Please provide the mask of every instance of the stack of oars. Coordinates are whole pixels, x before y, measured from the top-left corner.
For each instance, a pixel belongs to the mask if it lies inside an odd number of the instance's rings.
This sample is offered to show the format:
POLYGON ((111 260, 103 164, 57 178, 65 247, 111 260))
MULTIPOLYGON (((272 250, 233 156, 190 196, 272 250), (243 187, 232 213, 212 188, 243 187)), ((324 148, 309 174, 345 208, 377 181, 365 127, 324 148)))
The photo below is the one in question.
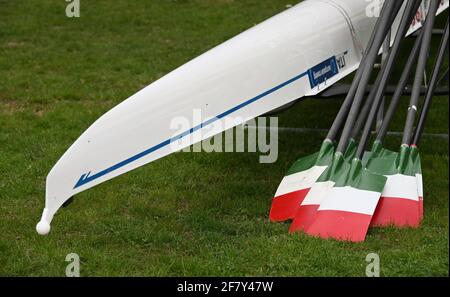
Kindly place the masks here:
POLYGON ((291 167, 279 186, 272 203, 270 218, 273 221, 293 220, 289 232, 304 232, 311 235, 342 240, 363 241, 370 226, 381 226, 418 227, 423 217, 423 192, 420 157, 418 151, 418 145, 435 90, 448 42, 448 20, 442 39, 424 100, 421 106, 420 118, 416 121, 420 97, 420 92, 429 51, 435 17, 439 4, 438 0, 431 1, 426 20, 405 64, 395 92, 390 102, 381 127, 370 150, 366 151, 373 124, 379 109, 403 40, 420 5, 422 0, 406 0, 398 31, 384 63, 369 94, 365 97, 366 91, 377 57, 394 21, 402 6, 404 1, 386 0, 350 89, 319 151, 309 156, 298 159, 291 167), (383 147, 383 140, 388 130, 389 125, 397 110, 405 86, 412 72, 416 65, 412 93, 405 123, 403 140, 397 153, 383 147))

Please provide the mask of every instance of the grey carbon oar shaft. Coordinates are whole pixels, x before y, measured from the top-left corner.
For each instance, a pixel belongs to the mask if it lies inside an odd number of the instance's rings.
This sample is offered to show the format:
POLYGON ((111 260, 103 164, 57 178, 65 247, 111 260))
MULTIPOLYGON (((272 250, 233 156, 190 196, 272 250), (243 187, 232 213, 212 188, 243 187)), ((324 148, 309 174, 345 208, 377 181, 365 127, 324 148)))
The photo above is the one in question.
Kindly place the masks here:
POLYGON ((356 122, 352 131, 351 138, 356 139, 362 128, 367 119, 370 110, 376 94, 376 89, 378 89, 380 85, 381 76, 379 75, 378 75, 372 89, 371 90, 361 111, 356 122))
POLYGON ((418 56, 424 31, 422 29, 420 33, 416 39, 407 61, 405 65, 398 83, 387 110, 381 126, 376 138, 377 141, 382 142, 387 133, 390 123, 396 111, 402 95, 416 61, 418 56))
POLYGON ((412 139, 418 103, 419 103, 420 91, 424 75, 424 72, 428 56, 434 23, 436 14, 440 1, 438 0, 431 0, 429 10, 426 18, 423 30, 424 30, 424 34, 418 60, 414 81, 412 88, 412 92, 410 101, 410 105, 408 110, 402 142, 402 145, 410 145, 412 139))
POLYGON ((395 60, 398 56, 399 50, 406 33, 410 26, 413 17, 417 11, 421 2, 420 0, 408 0, 405 10, 401 19, 399 27, 392 47, 388 55, 387 61, 379 75, 380 79, 373 103, 363 130, 363 133, 357 149, 356 157, 361 158, 364 152, 366 146, 369 139, 372 126, 384 95, 385 89, 391 74, 395 60))
MULTIPOLYGON (((366 62, 367 56, 370 51, 374 45, 375 38, 379 29, 381 25, 382 18, 380 16, 377 20, 361 61, 360 66, 357 70, 354 78, 352 82, 351 86, 343 103, 326 137, 327 140, 334 141, 342 125, 347 117, 349 111, 352 105, 354 97, 358 87, 360 80, 365 68, 370 66, 366 62)), ((388 13, 386 2, 382 8, 380 15, 387 17, 388 13)))
MULTIPOLYGON (((362 109, 359 114, 356 122, 352 130, 350 138, 356 139, 361 131, 363 126, 366 121, 368 116, 371 109, 372 103, 375 99, 376 94, 380 84, 382 76, 378 74, 376 80, 365 102, 362 109)), ((390 41, 389 40, 390 31, 387 35, 383 44, 383 50, 386 50, 388 55, 391 49, 390 47, 390 43, 387 43, 387 48, 384 48, 386 41, 390 41)), ((380 73, 386 70, 385 63, 383 63, 381 70, 380 68, 380 73)), ((393 22, 396 16, 395 14, 391 14, 392 22, 393 22)), ((413 0, 418 2, 417 9, 420 4, 420 0, 413 0)))
MULTIPOLYGON (((349 112, 348 117, 341 136, 336 152, 341 154, 346 150, 353 127, 359 112, 362 101, 365 94, 365 90, 369 81, 373 67, 365 67, 360 79, 353 103, 349 112)), ((386 29, 392 25, 391 18, 390 16, 397 13, 402 3, 401 1, 386 0, 383 6, 383 10, 385 13, 380 16, 380 27, 375 36, 374 43, 367 56, 366 65, 373 65, 378 54, 378 52, 385 38, 386 29)))
POLYGON ((437 57, 434 65, 432 74, 427 91, 425 99, 420 116, 419 121, 417 125, 415 135, 412 144, 417 146, 420 140, 424 127, 425 122, 431 105, 433 96, 439 79, 439 72, 444 60, 446 49, 448 48, 449 34, 449 21, 447 18, 447 21, 443 36, 441 40, 437 57))
MULTIPOLYGON (((363 126, 366 122, 373 103, 376 98, 377 94, 377 90, 380 88, 380 84, 383 77, 383 72, 386 71, 386 64, 388 60, 383 64, 379 74, 377 77, 375 82, 361 111, 360 112, 357 120, 352 131, 351 136, 352 139, 356 139, 358 135, 362 130, 363 126)), ((416 10, 420 7, 421 0, 412 0, 416 4, 411 13, 408 19, 412 19, 413 15, 418 11, 416 10)), ((390 44, 388 42, 388 49, 383 48, 383 50, 387 50, 387 56, 388 58, 391 50, 390 44)), ((388 39, 389 35, 385 38, 385 44, 388 39)), ((404 12, 408 12, 408 7, 406 7, 404 12)), ((387 86, 382 86, 384 90, 387 86)), ((390 16, 396 18, 396 15, 390 16)), ((402 26, 400 24, 399 28, 402 26)))

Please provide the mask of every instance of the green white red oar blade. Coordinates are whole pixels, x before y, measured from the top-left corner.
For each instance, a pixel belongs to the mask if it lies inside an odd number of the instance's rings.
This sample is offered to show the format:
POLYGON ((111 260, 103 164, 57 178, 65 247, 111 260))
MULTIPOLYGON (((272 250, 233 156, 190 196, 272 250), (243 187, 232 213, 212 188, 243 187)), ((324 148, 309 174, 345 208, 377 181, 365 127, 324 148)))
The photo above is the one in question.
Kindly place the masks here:
POLYGON ((351 241, 356 242, 364 241, 366 235, 371 221, 386 181, 384 176, 372 173, 363 167, 360 159, 354 159, 352 163, 345 182, 338 181, 318 208, 315 219, 306 231, 307 234, 324 238, 333 238, 337 240, 351 241))
POLYGON ((343 159, 341 154, 335 155, 335 157, 332 165, 328 167, 311 188, 307 194, 299 207, 290 227, 289 232, 292 233, 306 230, 314 220, 317 210, 324 199, 329 193, 338 178, 349 171, 350 166, 345 157, 343 159))
POLYGON ((281 182, 272 201, 272 204, 269 216, 271 221, 283 221, 291 219, 295 216, 298 208, 313 184, 321 175, 332 162, 332 158, 334 153, 334 147, 331 141, 325 140, 322 145, 320 151, 306 157, 298 159, 291 167, 286 175, 281 182))
POLYGON ((420 205, 417 190, 417 178, 412 172, 413 165, 410 156, 410 148, 407 146, 402 146, 400 152, 395 158, 392 156, 388 157, 374 158, 368 163, 367 168, 371 171, 386 176, 387 180, 374 216, 371 225, 380 227, 392 225, 399 227, 418 227, 420 223, 420 205))

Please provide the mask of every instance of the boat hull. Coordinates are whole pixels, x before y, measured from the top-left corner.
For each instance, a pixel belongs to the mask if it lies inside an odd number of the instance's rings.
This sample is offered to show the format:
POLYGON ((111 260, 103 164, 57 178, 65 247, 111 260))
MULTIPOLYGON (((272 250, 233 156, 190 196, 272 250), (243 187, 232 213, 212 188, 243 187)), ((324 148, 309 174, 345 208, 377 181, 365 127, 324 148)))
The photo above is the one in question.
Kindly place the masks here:
POLYGON ((49 224, 55 213, 67 199, 80 192, 153 161, 289 103, 301 97, 315 95, 357 69, 362 55, 361 50, 366 46, 377 18, 366 16, 366 1, 311 0, 305 1, 254 27, 185 64, 127 99, 102 116, 83 133, 58 161, 47 176, 46 205, 41 221, 49 224), (174 119, 184 119, 190 124, 189 128, 180 130, 174 123, 174 119), (336 2, 345 10, 345 15, 336 6, 336 2), (201 119, 196 118, 196 111, 201 112, 201 119), (350 18, 354 32, 348 24, 350 18))

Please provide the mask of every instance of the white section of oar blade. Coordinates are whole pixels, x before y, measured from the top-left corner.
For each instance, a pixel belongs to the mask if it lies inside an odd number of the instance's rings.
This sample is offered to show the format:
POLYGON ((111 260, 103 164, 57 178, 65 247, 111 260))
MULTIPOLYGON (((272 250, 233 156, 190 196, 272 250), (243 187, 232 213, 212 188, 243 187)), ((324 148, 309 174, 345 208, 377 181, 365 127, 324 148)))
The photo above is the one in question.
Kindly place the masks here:
POLYGON ((381 193, 372 191, 362 190, 347 186, 345 187, 336 187, 332 188, 329 194, 322 202, 317 211, 328 210, 343 211, 371 215, 374 213, 380 197, 381 193))
POLYGON ((307 195, 305 197, 301 205, 320 205, 324 198, 329 194, 335 183, 331 181, 327 181, 325 182, 318 182, 314 183, 307 195))
POLYGON ((40 221, 37 223, 36 228, 37 233, 41 235, 47 235, 50 231, 51 228, 50 223, 53 217, 53 215, 50 215, 48 209, 46 208, 44 208, 42 216, 40 221))
POLYGON ((418 196, 423 198, 424 193, 423 192, 423 179, 422 174, 416 174, 417 186, 417 188, 418 196))
POLYGON ((383 190, 382 195, 383 197, 407 199, 411 200, 418 201, 418 193, 417 180, 416 176, 409 176, 401 174, 398 174, 387 176, 387 181, 383 190))
POLYGON ((279 196, 311 187, 325 170, 328 166, 314 166, 310 168, 310 169, 289 175, 284 177, 281 182, 276 192, 275 197, 279 196))

